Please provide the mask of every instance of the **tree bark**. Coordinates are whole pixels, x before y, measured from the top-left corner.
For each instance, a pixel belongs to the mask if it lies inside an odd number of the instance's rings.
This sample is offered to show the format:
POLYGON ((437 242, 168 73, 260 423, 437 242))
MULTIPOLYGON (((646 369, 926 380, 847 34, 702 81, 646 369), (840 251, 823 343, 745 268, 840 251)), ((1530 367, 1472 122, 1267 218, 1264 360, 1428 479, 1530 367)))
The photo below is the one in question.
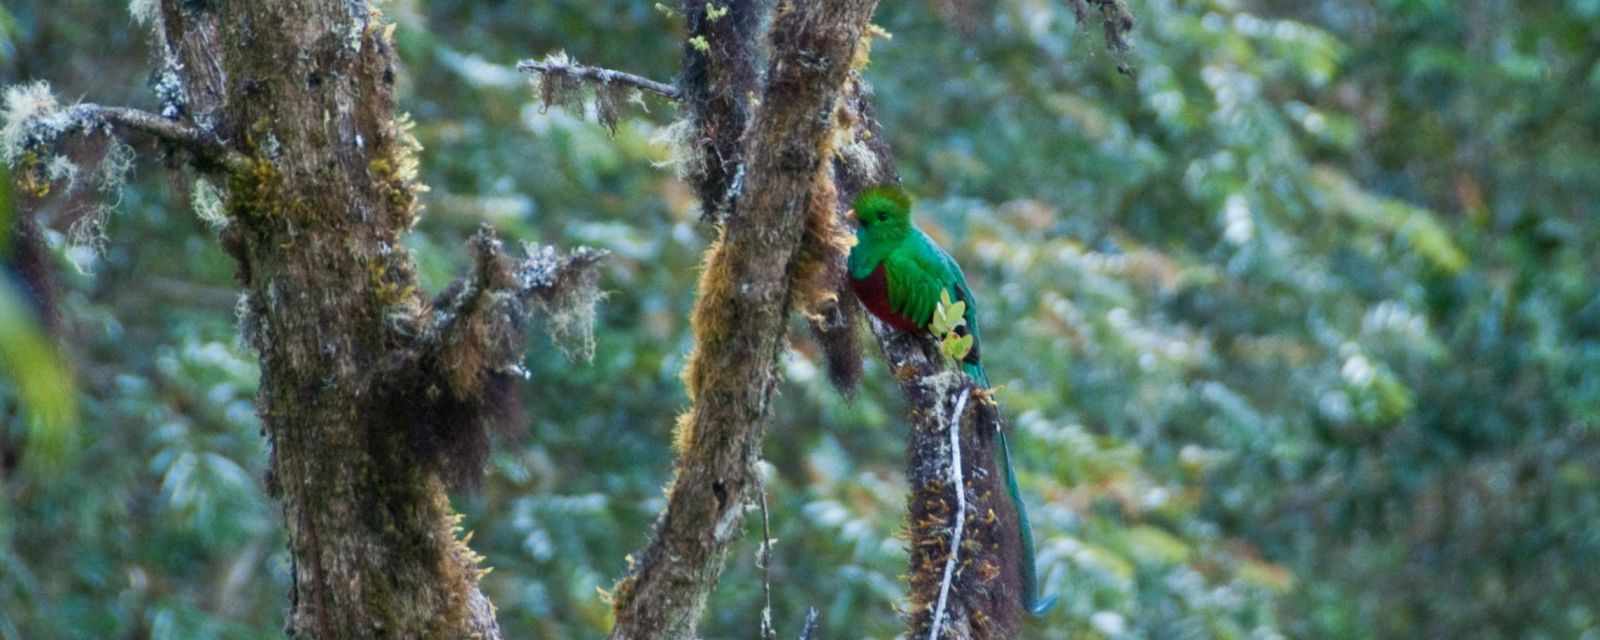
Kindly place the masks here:
POLYGON ((726 0, 720 4, 709 0, 683 0, 682 9, 690 32, 684 46, 684 67, 679 81, 682 103, 687 111, 700 147, 697 153, 703 157, 702 170, 692 178, 702 207, 702 221, 719 222, 732 207, 740 189, 746 152, 744 137, 750 122, 753 98, 759 87, 759 29, 764 17, 766 3, 759 0, 726 0))
POLYGON ((280 0, 276 2, 203 2, 163 0, 150 16, 160 59, 156 85, 161 113, 81 104, 40 116, 23 141, 32 159, 65 134, 129 133, 154 136, 185 156, 194 169, 226 179, 226 220, 220 240, 239 266, 241 333, 259 356, 261 376, 257 405, 271 449, 266 488, 282 505, 293 564, 286 633, 310 638, 499 638, 493 607, 478 588, 479 558, 458 537, 459 516, 451 510, 447 486, 476 482, 487 452, 487 429, 515 413, 512 386, 531 308, 590 303, 598 252, 583 250, 562 257, 549 247, 513 262, 487 228, 474 239, 474 272, 430 303, 419 290, 411 257, 401 241, 418 217, 417 144, 395 109, 392 28, 366 0, 280 0))
POLYGON ((412 449, 408 421, 430 417, 393 411, 397 391, 383 375, 417 363, 427 318, 409 255, 399 241, 417 217, 413 151, 394 115, 394 56, 387 29, 367 3, 330 0, 206 3, 165 1, 162 13, 167 44, 181 59, 191 112, 249 158, 248 166, 229 171, 227 207, 232 221, 225 237, 248 295, 242 330, 260 356, 261 382, 257 403, 271 447, 268 490, 281 501, 293 562, 287 633, 316 638, 498 638, 493 607, 478 589, 477 557, 457 539, 457 525, 441 475, 412 449))
POLYGON ((610 637, 620 640, 693 638, 698 618, 721 573, 728 548, 739 532, 744 506, 758 484, 754 469, 778 378, 777 361, 785 346, 786 320, 794 304, 793 281, 798 251, 835 125, 834 104, 876 0, 831 0, 783 5, 777 12, 771 32, 772 52, 767 85, 747 137, 744 188, 716 243, 709 249, 693 320, 697 346, 683 374, 693 405, 679 420, 677 439, 679 457, 666 508, 658 520, 652 539, 614 591, 616 623, 610 637))

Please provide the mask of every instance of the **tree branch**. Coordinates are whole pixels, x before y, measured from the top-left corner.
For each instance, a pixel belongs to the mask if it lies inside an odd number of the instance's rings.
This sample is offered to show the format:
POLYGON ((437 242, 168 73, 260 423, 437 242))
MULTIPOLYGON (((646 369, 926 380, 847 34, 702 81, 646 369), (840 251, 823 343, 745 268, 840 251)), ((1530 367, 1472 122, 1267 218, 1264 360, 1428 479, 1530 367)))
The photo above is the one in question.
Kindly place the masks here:
POLYGON ((762 571, 762 585, 764 602, 760 622, 760 633, 762 640, 775 640, 776 634, 772 621, 772 595, 770 570, 772 541, 765 481, 757 488, 762 521, 762 540, 758 553, 758 562, 762 571))
POLYGON ((816 632, 819 620, 817 610, 813 607, 807 609, 807 614, 804 621, 801 632, 799 636, 799 640, 811 640, 816 632))
POLYGON ((18 136, 8 143, 24 149, 47 147, 70 135, 112 134, 114 129, 127 133, 146 135, 192 152, 200 165, 236 169, 248 166, 249 162, 245 156, 230 149, 216 136, 195 126, 146 111, 131 108, 82 103, 58 108, 48 93, 48 86, 41 83, 27 89, 38 93, 44 106, 24 115, 17 126, 18 136))
POLYGON ((104 106, 92 103, 82 103, 66 108, 70 118, 87 122, 101 122, 130 131, 151 136, 189 151, 203 163, 210 163, 230 169, 241 169, 248 166, 248 159, 244 155, 230 149, 214 135, 195 126, 163 117, 155 113, 124 107, 104 106))
POLYGON ((677 434, 678 463, 666 505, 649 544, 613 591, 616 621, 610 638, 631 640, 691 638, 710 592, 720 576, 730 544, 737 537, 746 503, 760 484, 755 467, 778 378, 778 360, 784 350, 787 319, 792 306, 791 275, 829 138, 834 133, 833 108, 876 0, 829 0, 794 4, 775 19, 771 34, 773 53, 766 89, 750 130, 746 176, 749 197, 737 201, 719 240, 709 249, 693 319, 696 346, 683 375, 693 405, 680 419, 677 434))
MULTIPOLYGON (((591 305, 598 299, 596 267, 607 252, 582 246, 562 256, 553 246, 528 247, 526 258, 513 264, 490 225, 483 224, 471 241, 475 259, 473 273, 445 290, 435 301, 434 330, 444 382, 453 393, 462 398, 478 397, 485 377, 519 370, 525 337, 524 322, 531 312, 529 303, 537 303, 560 312, 567 305, 591 305)), ((578 331, 588 331, 590 327, 576 327, 578 331)))
POLYGON ((1117 59, 1117 70, 1125 75, 1132 75, 1134 69, 1126 60, 1127 53, 1131 47, 1128 37, 1134 28, 1135 20, 1133 15, 1126 5, 1125 0, 1070 0, 1069 4, 1074 12, 1077 22, 1081 24, 1086 21, 1088 9, 1091 5, 1098 9, 1101 15, 1105 46, 1117 59))
POLYGON ((670 100, 680 100, 682 95, 679 89, 675 86, 626 72, 579 64, 564 58, 547 58, 543 60, 526 59, 517 64, 517 70, 527 73, 535 73, 547 76, 555 75, 577 80, 606 85, 630 87, 649 92, 670 100))

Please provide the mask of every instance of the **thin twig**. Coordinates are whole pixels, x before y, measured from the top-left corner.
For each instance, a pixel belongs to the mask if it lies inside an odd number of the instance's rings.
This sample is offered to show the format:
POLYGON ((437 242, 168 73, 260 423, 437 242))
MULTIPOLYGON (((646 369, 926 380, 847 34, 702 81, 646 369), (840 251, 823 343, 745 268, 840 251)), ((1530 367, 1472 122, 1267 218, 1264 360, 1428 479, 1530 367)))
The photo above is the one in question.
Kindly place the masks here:
POLYGON ((549 59, 543 60, 528 59, 518 62, 517 69, 522 72, 564 76, 591 82, 596 82, 609 85, 624 85, 650 92, 674 101, 681 99, 681 93, 677 87, 630 73, 569 62, 561 62, 549 59))
POLYGON ((815 607, 808 608, 806 618, 800 635, 798 640, 811 640, 818 626, 818 613, 815 607))
POLYGON ((776 636, 775 630, 772 623, 772 597, 770 575, 771 548, 772 542, 766 493, 764 479, 758 489, 763 528, 763 540, 758 557, 762 572, 763 589, 765 602, 762 612, 760 625, 762 638, 766 640, 773 640, 776 636))
POLYGON ((962 537, 966 506, 959 437, 960 423, 971 388, 966 386, 958 398, 949 430, 951 449, 951 473, 956 497, 957 507, 955 524, 953 529, 939 596, 929 632, 928 640, 937 640, 949 593, 957 560, 958 551, 962 537))

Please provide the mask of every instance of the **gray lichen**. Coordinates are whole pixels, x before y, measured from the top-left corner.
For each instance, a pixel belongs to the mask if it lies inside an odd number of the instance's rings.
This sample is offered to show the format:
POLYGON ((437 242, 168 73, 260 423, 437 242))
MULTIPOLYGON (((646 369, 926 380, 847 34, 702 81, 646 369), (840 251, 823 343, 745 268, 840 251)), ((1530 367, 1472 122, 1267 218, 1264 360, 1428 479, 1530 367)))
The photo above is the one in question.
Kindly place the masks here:
POLYGON ((657 131, 651 140, 652 144, 663 147, 667 153, 666 158, 653 164, 658 168, 671 169, 677 178, 686 179, 703 174, 707 168, 707 159, 704 147, 698 139, 698 129, 692 120, 685 118, 657 131))
POLYGON ((135 23, 141 26, 150 26, 158 23, 160 19, 160 10, 158 0, 129 0, 129 12, 135 23))
POLYGON ((221 191, 205 178, 198 178, 194 183, 191 194, 191 204, 197 216, 214 230, 221 230, 228 225, 228 218, 226 214, 225 199, 221 191))
POLYGON ((120 202, 122 191, 126 184, 137 154, 132 147, 116 138, 110 138, 110 142, 95 174, 96 185, 102 193, 112 197, 114 202, 120 202))
POLYGON ((74 122, 68 113, 60 107, 47 82, 38 81, 6 87, 3 96, 3 102, 0 106, 0 151, 0 159, 15 168, 24 155, 72 130, 74 122))
POLYGON ((529 257, 516 272, 520 288, 540 292, 533 298, 537 307, 546 316, 545 323, 547 333, 568 358, 591 361, 595 350, 594 328, 597 304, 606 296, 598 287, 598 269, 585 268, 574 271, 569 267, 576 262, 590 261, 598 257, 595 250, 581 247, 564 256, 558 253, 555 247, 526 244, 524 248, 529 257))
POLYGON ((46 176, 53 183, 64 184, 63 192, 71 192, 76 187, 79 170, 78 165, 65 155, 59 155, 51 158, 46 167, 46 176))
POLYGON ((181 77, 182 66, 177 60, 177 56, 167 47, 163 47, 169 50, 164 53, 161 68, 153 80, 152 88, 161 105, 161 116, 170 119, 176 119, 182 116, 188 105, 188 99, 186 89, 181 77))

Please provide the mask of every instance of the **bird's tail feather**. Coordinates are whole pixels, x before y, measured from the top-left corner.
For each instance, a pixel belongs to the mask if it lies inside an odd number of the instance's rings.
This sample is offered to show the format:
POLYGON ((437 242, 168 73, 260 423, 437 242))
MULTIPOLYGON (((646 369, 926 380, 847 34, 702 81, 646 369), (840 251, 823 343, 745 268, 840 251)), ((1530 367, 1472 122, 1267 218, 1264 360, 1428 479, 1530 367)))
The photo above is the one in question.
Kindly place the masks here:
POLYGON ((961 363, 962 370, 975 381, 981 388, 988 389, 991 385, 984 369, 980 363, 976 362, 965 361, 961 363))
POLYGON ((1033 616, 1041 616, 1052 607, 1057 598, 1054 594, 1040 598, 1033 537, 1030 522, 1014 472, 1008 442, 1004 431, 999 431, 997 435, 1005 473, 1006 488, 1017 514, 1021 553, 1022 606, 1033 616))
MULTIPOLYGON (((1053 606, 1057 599, 1056 595, 1040 597, 1035 557, 1034 542, 1030 521, 1014 472, 1009 445, 1005 432, 997 429, 998 442, 1005 474, 1006 489, 1016 511, 1021 549, 1020 560, 1021 564, 1020 571, 1022 583, 1022 605, 1030 615, 1041 616, 1053 606)), ((965 361, 960 364, 964 372, 985 390, 991 387, 990 382, 981 363, 974 361, 965 361)))

